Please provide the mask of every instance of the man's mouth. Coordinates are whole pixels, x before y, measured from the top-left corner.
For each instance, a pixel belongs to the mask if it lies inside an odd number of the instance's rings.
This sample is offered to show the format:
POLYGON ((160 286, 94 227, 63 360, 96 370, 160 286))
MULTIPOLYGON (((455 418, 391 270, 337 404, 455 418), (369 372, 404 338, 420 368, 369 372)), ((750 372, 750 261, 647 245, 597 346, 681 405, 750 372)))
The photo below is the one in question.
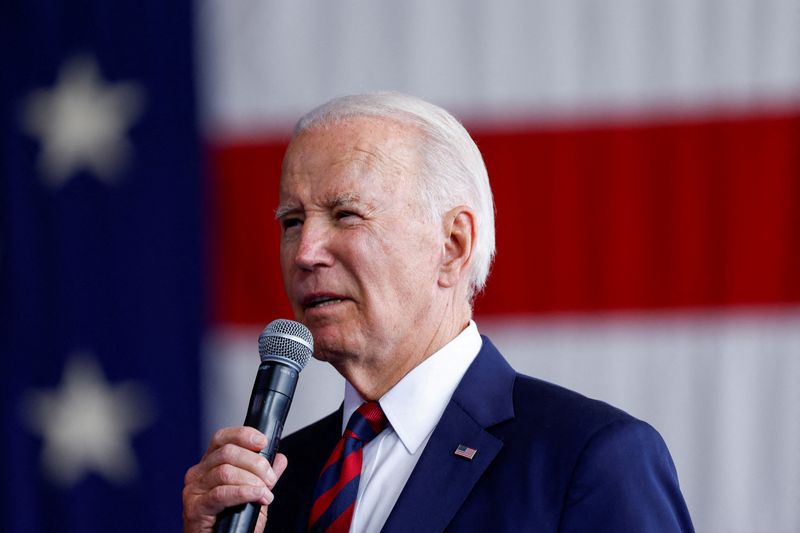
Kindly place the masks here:
POLYGON ((344 298, 337 296, 325 295, 327 296, 315 296, 304 300, 303 304, 306 309, 315 308, 320 308, 343 302, 344 298))

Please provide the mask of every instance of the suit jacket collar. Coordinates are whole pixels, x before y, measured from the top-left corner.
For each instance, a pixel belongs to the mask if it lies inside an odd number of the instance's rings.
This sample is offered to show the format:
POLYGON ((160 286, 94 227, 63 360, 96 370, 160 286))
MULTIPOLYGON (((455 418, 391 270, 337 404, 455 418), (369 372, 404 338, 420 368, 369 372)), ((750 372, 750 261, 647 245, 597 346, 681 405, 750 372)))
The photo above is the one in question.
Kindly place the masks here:
POLYGON ((475 484, 503 446, 503 442, 490 433, 486 429, 514 417, 512 393, 516 374, 487 338, 483 336, 483 346, 457 388, 383 528, 384 532, 407 532, 442 531, 452 519, 475 484), (471 460, 455 455, 455 451, 460 444, 478 451, 471 460))

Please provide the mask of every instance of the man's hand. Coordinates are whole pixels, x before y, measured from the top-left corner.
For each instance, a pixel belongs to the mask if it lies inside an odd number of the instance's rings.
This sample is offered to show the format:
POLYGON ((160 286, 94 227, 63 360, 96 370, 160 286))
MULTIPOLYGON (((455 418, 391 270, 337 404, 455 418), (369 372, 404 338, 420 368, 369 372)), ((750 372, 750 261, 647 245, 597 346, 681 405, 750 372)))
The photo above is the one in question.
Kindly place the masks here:
POLYGON ((198 464, 189 468, 185 476, 183 495, 184 533, 211 532, 218 513, 229 507, 249 502, 262 504, 256 532, 261 532, 266 524, 267 506, 275 499, 271 491, 288 464, 285 455, 277 454, 272 465, 257 452, 267 446, 267 438, 254 428, 246 427, 223 428, 215 433, 206 452, 198 464))

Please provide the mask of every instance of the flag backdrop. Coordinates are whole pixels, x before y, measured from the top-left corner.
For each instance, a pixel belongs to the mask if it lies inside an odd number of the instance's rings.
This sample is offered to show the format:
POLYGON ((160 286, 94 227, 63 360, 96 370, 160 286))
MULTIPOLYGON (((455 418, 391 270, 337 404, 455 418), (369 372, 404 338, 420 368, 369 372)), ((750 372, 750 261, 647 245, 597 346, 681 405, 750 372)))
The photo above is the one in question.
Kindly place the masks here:
MULTIPOLYGON (((181 477, 197 458, 212 427, 241 423, 257 365, 256 336, 268 320, 290 316, 277 266, 278 227, 272 219, 282 152, 297 116, 335 95, 391 88, 422 96, 455 113, 473 134, 487 162, 497 204, 497 260, 485 294, 476 302, 476 320, 518 369, 615 404, 659 428, 673 453, 685 495, 699 532, 795 532, 800 530, 800 9, 794 0, 606 0, 292 1, 102 2, 7 2, 0 17, 2 130, 0 208, 1 359, 3 514, 8 531, 173 531, 179 528, 181 477), (196 149, 195 110, 202 117, 203 152, 196 149)), ((288 432, 336 408, 342 397, 342 378, 315 360, 303 372, 287 428, 288 432)))

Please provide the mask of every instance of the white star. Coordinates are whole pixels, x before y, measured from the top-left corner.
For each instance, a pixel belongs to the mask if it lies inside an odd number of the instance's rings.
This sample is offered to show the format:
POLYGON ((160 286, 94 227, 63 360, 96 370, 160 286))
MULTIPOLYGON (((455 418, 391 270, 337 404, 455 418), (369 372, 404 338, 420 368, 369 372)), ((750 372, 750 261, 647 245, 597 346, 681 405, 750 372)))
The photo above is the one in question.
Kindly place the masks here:
POLYGON ((73 486, 86 474, 92 471, 115 483, 123 483, 136 476, 137 464, 131 441, 132 434, 146 427, 152 420, 150 405, 142 389, 134 383, 127 382, 112 386, 107 383, 97 362, 88 353, 75 353, 67 360, 61 384, 57 390, 31 392, 26 401, 26 419, 33 430, 43 436, 42 465, 52 481, 66 487, 73 486))
POLYGON ((138 84, 129 82, 109 84, 102 79, 94 60, 85 56, 78 56, 65 63, 59 73, 57 83, 52 89, 37 89, 27 98, 23 121, 27 131, 38 138, 41 146, 38 163, 45 182, 54 187, 59 187, 81 170, 90 171, 99 179, 110 184, 115 182, 130 156, 132 147, 126 136, 128 130, 141 113, 143 101, 143 91, 138 84))

